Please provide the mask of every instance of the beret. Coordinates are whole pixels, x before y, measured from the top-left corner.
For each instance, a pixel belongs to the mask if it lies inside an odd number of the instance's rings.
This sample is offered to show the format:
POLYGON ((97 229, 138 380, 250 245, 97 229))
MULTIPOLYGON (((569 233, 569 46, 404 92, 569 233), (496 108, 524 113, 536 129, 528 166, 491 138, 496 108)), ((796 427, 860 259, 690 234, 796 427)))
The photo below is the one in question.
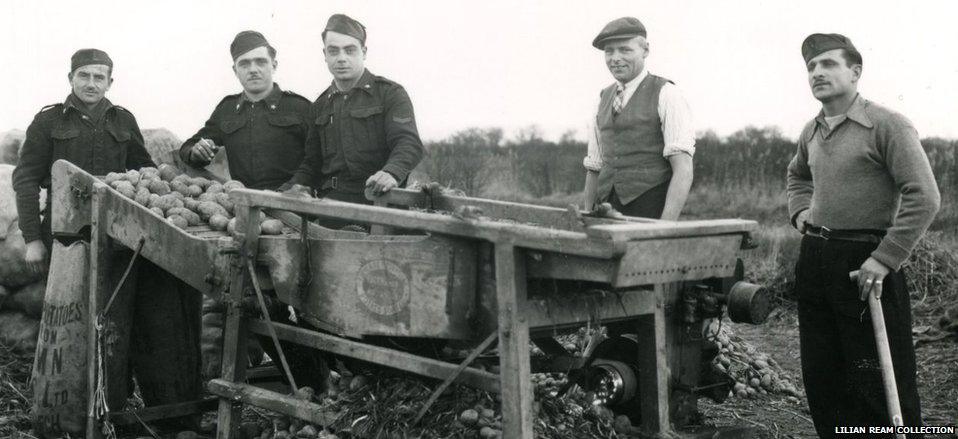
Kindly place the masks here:
POLYGON ((73 71, 80 67, 88 65, 106 65, 112 69, 113 63, 111 59, 106 52, 98 49, 89 48, 87 49, 81 49, 74 53, 71 59, 71 71, 73 71))
POLYGON ((646 29, 642 23, 636 18, 632 17, 622 17, 608 23, 595 38, 591 44, 596 48, 602 50, 605 42, 611 39, 617 39, 632 38, 638 36, 646 37, 647 33, 646 29))
POLYGON ((230 46, 230 51, 233 61, 243 54, 259 47, 270 47, 268 42, 262 34, 258 32, 250 30, 240 32, 235 36, 233 41, 230 46))
POLYGON ((816 33, 808 36, 804 41, 801 48, 802 56, 807 64, 813 58, 825 52, 836 49, 846 49, 855 53, 859 53, 849 38, 839 34, 828 34, 816 33))
POLYGON ((366 31, 364 26, 357 21, 343 14, 335 14, 329 17, 326 27, 323 33, 324 38, 327 31, 331 31, 350 36, 359 40, 361 44, 365 45, 366 37, 366 31))

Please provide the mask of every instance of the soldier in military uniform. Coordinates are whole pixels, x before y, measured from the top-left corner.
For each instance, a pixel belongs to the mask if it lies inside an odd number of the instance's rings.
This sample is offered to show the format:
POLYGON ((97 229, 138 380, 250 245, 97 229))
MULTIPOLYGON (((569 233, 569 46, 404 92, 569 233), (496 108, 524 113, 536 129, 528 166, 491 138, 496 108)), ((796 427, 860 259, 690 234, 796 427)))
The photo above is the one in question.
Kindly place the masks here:
POLYGON ((318 190, 320 196, 342 201, 358 203, 370 203, 363 194, 366 189, 377 195, 404 184, 409 174, 422 158, 423 146, 418 134, 411 101, 403 87, 393 81, 373 74, 363 67, 367 52, 365 26, 345 15, 335 14, 330 17, 323 33, 325 61, 335 80, 313 103, 305 160, 288 184, 295 191, 302 191, 304 187, 311 186, 318 190))
MULTIPOLYGON (((51 167, 54 161, 64 159, 95 175, 154 166, 133 114, 104 97, 112 84, 113 62, 105 52, 95 49, 81 49, 73 55, 68 76, 72 91, 63 103, 45 107, 28 127, 19 163, 13 174, 13 187, 16 192, 20 227, 27 245, 25 259, 35 270, 42 271, 52 242, 50 222, 51 207, 49 195, 41 226, 39 192, 41 187, 50 188, 51 167)), ((200 392, 198 339, 199 335, 199 297, 188 292, 180 281, 150 262, 140 258, 117 296, 106 324, 107 339, 113 340, 105 353, 107 402, 110 410, 121 410, 132 390, 128 368, 132 369, 147 407, 197 399, 200 392)), ((120 249, 114 252, 110 266, 110 278, 117 282, 132 257, 132 251, 120 249)), ((191 427, 195 419, 191 417, 165 422, 169 428, 191 427)), ((52 273, 51 276, 75 275, 73 273, 52 273)))
POLYGON ((258 31, 243 31, 236 35, 230 49, 233 60, 232 69, 243 88, 243 92, 227 96, 220 101, 202 129, 184 142, 180 149, 180 157, 191 166, 201 167, 209 164, 219 147, 225 147, 231 176, 250 188, 274 190, 290 179, 294 171, 302 162, 308 125, 310 103, 306 98, 287 90, 283 90, 272 80, 277 66, 276 51, 258 31))

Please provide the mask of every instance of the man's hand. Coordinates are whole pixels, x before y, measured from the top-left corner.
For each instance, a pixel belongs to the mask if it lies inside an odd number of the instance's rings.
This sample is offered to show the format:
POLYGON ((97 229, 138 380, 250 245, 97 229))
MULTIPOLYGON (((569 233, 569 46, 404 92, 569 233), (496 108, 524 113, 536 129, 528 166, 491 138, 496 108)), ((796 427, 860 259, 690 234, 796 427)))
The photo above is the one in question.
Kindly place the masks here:
POLYGON ((368 178, 364 186, 374 194, 372 195, 380 195, 387 192, 398 185, 396 178, 386 171, 379 171, 368 178))
POLYGON ((35 240, 26 244, 24 259, 29 270, 35 274, 40 274, 44 272, 47 258, 47 251, 45 246, 41 240, 35 240))
POLYGON ((880 299, 882 294, 883 285, 883 281, 887 275, 891 272, 890 268, 872 257, 869 257, 862 265, 858 271, 857 279, 860 291, 860 300, 866 301, 869 292, 873 292, 876 299, 880 299))
POLYGON ((301 198, 312 198, 311 189, 306 186, 298 184, 294 184, 288 188, 282 191, 283 196, 284 195, 301 198))
POLYGON ((211 162, 216 153, 219 148, 211 140, 202 138, 198 142, 193 145, 190 151, 190 156, 193 161, 207 163, 211 162))
POLYGON ((798 214, 796 218, 795 224, 796 228, 800 233, 804 234, 806 230, 807 226, 807 222, 809 214, 809 209, 805 209, 798 214))

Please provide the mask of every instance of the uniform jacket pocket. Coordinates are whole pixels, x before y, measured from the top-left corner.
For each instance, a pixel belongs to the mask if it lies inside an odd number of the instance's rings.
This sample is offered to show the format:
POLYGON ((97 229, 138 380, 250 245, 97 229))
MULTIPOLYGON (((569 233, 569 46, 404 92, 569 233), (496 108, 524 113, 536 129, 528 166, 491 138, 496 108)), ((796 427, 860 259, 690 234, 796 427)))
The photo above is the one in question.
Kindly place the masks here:
POLYGON ((235 132, 241 128, 246 125, 246 119, 233 119, 229 120, 225 120, 221 122, 221 130, 226 134, 230 134, 235 132))

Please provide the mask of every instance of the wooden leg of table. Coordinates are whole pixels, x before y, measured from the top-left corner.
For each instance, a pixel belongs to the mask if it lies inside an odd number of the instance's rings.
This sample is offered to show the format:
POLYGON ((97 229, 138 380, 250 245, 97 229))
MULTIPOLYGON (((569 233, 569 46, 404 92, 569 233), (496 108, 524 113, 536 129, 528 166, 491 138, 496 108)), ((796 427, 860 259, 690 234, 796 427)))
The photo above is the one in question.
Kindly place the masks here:
POLYGON ((526 295, 525 261, 514 246, 506 244, 496 244, 495 250, 500 366, 500 380, 503 418, 503 437, 521 439, 533 439, 533 424, 532 413, 533 391, 530 374, 529 341, 528 323, 522 313, 526 295))
POLYGON ((669 419, 669 374, 668 359, 666 349, 666 326, 664 308, 664 286, 656 285, 655 289, 656 301, 653 313, 639 317, 637 325, 638 345, 638 359, 639 373, 637 377, 641 411, 641 429, 650 434, 667 433, 670 428, 669 419))
POLYGON ((90 288, 88 300, 89 311, 87 316, 88 320, 87 381, 87 407, 88 415, 86 433, 87 438, 97 438, 102 437, 98 421, 93 411, 97 386, 97 353, 96 344, 97 340, 96 317, 104 306, 110 292, 110 240, 107 234, 109 207, 105 205, 106 199, 106 185, 95 183, 91 203, 91 232, 89 284, 90 288))
MULTIPOLYGON (((247 331, 242 306, 246 288, 250 284, 246 264, 247 257, 255 260, 259 233, 259 209, 253 209, 248 206, 236 205, 235 209, 237 216, 237 230, 242 231, 238 238, 243 244, 232 268, 231 282, 227 301, 227 310, 225 318, 222 370, 222 379, 229 382, 244 383, 247 363, 247 331)), ((238 437, 242 406, 231 399, 221 398, 219 404, 217 427, 217 439, 230 439, 238 437)))

